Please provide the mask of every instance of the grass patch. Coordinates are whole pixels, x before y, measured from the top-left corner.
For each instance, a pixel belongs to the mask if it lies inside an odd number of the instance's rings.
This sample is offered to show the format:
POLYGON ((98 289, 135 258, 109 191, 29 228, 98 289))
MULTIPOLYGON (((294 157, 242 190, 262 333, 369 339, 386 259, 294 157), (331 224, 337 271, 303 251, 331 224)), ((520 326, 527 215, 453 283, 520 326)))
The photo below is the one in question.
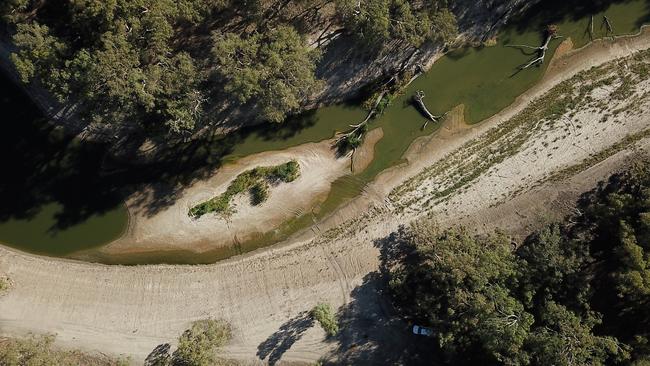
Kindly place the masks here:
POLYGON ((292 182, 300 176, 300 167, 297 161, 292 160, 284 164, 270 167, 257 167, 239 174, 230 184, 224 193, 209 200, 193 207, 189 211, 189 217, 198 218, 208 213, 214 212, 223 215, 227 215, 233 213, 229 203, 235 195, 248 191, 251 199, 251 204, 258 205, 265 201, 269 195, 269 184, 276 184, 280 182, 292 182))
POLYGON ((100 366, 125 366, 130 364, 129 359, 116 359, 103 355, 93 355, 75 350, 62 350, 55 348, 53 344, 55 339, 55 335, 35 335, 31 334, 26 338, 21 339, 15 338, 0 338, 0 365, 77 365, 100 366))
POLYGON ((339 333, 339 328, 336 317, 335 317, 329 304, 324 303, 320 303, 313 308, 310 313, 313 318, 320 323, 321 326, 328 336, 334 336, 339 333))
POLYGON ((9 279, 6 277, 1 277, 0 275, 0 295, 4 292, 9 289, 10 285, 9 279))
POLYGON ((650 128, 627 136, 622 140, 607 148, 593 155, 577 164, 567 167, 552 174, 545 180, 537 184, 540 185, 546 181, 557 182, 577 174, 603 161, 621 151, 625 150, 636 143, 643 139, 650 137, 650 128))

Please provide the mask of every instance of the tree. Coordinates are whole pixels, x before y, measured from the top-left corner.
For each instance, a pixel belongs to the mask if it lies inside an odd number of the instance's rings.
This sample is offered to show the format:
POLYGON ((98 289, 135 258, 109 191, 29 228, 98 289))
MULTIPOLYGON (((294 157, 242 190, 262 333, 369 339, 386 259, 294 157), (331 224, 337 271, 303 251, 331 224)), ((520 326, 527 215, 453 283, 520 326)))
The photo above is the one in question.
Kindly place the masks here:
POLYGON ((515 298, 511 290, 517 275, 514 257, 509 248, 509 241, 505 235, 498 233, 485 237, 472 236, 463 228, 443 230, 429 224, 420 224, 412 227, 408 239, 417 251, 413 258, 407 259, 410 264, 391 271, 391 288, 401 309, 419 322, 429 325, 433 330, 441 348, 449 360, 465 363, 501 361, 515 357, 525 340, 533 321, 532 315, 526 312, 522 303, 515 298))
POLYGON ((328 336, 335 336, 339 331, 339 327, 335 316, 332 312, 332 310, 329 304, 324 303, 320 303, 312 309, 310 313, 313 318, 318 321, 321 326, 328 336))
POLYGON ((378 46, 390 38, 390 0, 372 0, 359 2, 352 0, 342 0, 337 2, 337 8, 348 28, 350 28, 355 36, 367 47, 373 47, 378 46))
POLYGON ((409 0, 338 0, 336 4, 338 13, 346 26, 367 49, 381 50, 386 42, 392 39, 403 41, 415 47, 419 47, 423 42, 430 41, 446 43, 453 39, 457 34, 457 24, 455 16, 448 8, 447 1, 439 0, 424 2, 409 0))
POLYGON ((217 364, 217 360, 215 354, 216 349, 223 346, 231 339, 232 335, 231 328, 226 322, 212 319, 207 319, 194 322, 191 327, 183 333, 179 339, 178 349, 173 353, 172 361, 174 365, 185 366, 211 366, 217 364))
MULTIPOLYGON (((440 229, 429 224, 414 225, 404 237, 414 251, 390 269, 390 288, 399 311, 416 322, 431 328, 442 352, 451 364, 521 365, 620 365, 634 360, 645 361, 649 355, 647 331, 649 324, 644 292, 638 287, 638 269, 643 267, 631 230, 623 228, 621 240, 622 257, 610 256, 598 261, 599 257, 592 257, 599 230, 588 218, 584 223, 548 226, 528 237, 523 245, 513 252, 509 249, 509 240, 501 232, 485 236, 470 235, 464 228, 440 229), (614 278, 619 284, 633 284, 617 294, 607 280, 614 278), (620 280, 618 276, 622 269, 631 269, 634 281, 620 280), (602 293, 601 283, 608 287, 607 291, 614 292, 615 299, 602 293), (600 265, 609 267, 608 272, 601 272, 600 265), (624 335, 625 343, 619 339, 618 335, 624 335), (630 318, 639 323, 631 326, 630 318), (638 297, 626 295, 633 293, 638 297)), ((596 211, 611 213, 619 209, 629 210, 629 206, 616 203, 610 197, 609 203, 596 211)), ((634 185, 641 192, 647 191, 634 185)))
POLYGON ((550 300, 542 310, 540 320, 544 326, 538 326, 527 341, 527 350, 526 361, 533 365, 555 365, 560 366, 583 365, 591 365, 595 366, 612 364, 612 361, 619 362, 628 358, 628 350, 612 337, 603 337, 594 335, 592 329, 599 321, 592 317, 583 320, 565 307, 550 300))
POLYGON ((430 37, 431 39, 445 44, 450 42, 458 36, 458 26, 456 17, 447 7, 443 7, 435 11, 431 15, 431 28, 430 37))
POLYGON ((0 344, 0 365, 7 366, 38 366, 61 365, 86 365, 125 366, 129 364, 128 360, 120 359, 112 359, 104 355, 98 357, 77 351, 55 349, 54 345, 55 335, 39 335, 29 334, 24 338, 4 338, 0 344))
POLYGON ((559 224, 553 224, 543 228, 527 237, 522 246, 518 248, 517 255, 520 261, 520 269, 521 273, 519 283, 520 295, 528 306, 543 305, 545 300, 550 297, 564 303, 570 303, 576 308, 584 309, 588 304, 591 288, 589 283, 590 275, 584 271, 593 261, 589 253, 589 247, 578 240, 567 240, 566 233, 559 224))
MULTIPOLYGON (((175 50, 172 41, 175 31, 174 26, 180 22, 197 22, 210 8, 206 0, 160 1, 148 0, 126 1, 73 0, 61 5, 57 15, 45 14, 41 17, 54 25, 50 26, 39 23, 41 12, 54 11, 47 7, 40 7, 34 10, 36 21, 29 18, 19 20, 14 41, 19 50, 12 58, 24 82, 28 82, 36 78, 62 101, 74 103, 80 113, 90 121, 117 125, 138 123, 156 129, 161 126, 174 133, 181 133, 193 130, 202 117, 205 95, 198 90, 203 77, 189 53, 175 50)), ((28 5, 22 3, 20 9, 27 10, 28 5)), ((11 12, 18 10, 18 5, 13 5, 11 12)))
POLYGON ((51 88, 57 95, 61 96, 67 88, 68 79, 62 74, 62 60, 67 50, 66 45, 56 37, 51 35, 49 27, 34 22, 26 24, 18 24, 17 28, 17 32, 13 38, 15 45, 19 48, 19 52, 12 54, 11 58, 23 82, 26 83, 31 82, 36 76, 47 86, 51 88))
POLYGON ((394 0, 392 13, 395 15, 391 18, 392 26, 391 28, 393 37, 398 39, 402 39, 413 46, 418 47, 427 40, 431 31, 431 24, 428 15, 420 13, 415 15, 409 3, 405 0, 394 0))
POLYGON ((260 112, 261 119, 273 122, 282 122, 288 114, 298 111, 304 98, 311 94, 320 85, 315 76, 315 62, 320 56, 318 51, 309 49, 302 38, 292 27, 281 26, 264 34, 255 34, 249 37, 244 37, 231 33, 213 35, 213 46, 212 51, 217 77, 224 82, 224 90, 232 95, 241 105, 254 101, 260 112))

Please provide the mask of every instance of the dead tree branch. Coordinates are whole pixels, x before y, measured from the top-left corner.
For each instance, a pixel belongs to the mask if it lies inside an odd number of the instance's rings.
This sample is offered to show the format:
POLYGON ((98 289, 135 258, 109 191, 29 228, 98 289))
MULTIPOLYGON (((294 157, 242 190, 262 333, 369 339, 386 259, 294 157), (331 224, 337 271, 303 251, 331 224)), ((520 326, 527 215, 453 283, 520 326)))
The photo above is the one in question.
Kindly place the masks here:
POLYGON ((606 27, 606 31, 607 31, 606 35, 614 34, 614 31, 611 23, 608 17, 606 16, 603 17, 603 22, 606 27))
POLYGON ((547 34, 545 41, 542 45, 537 47, 526 45, 506 45, 506 47, 521 48, 525 48, 539 51, 538 52, 538 56, 532 60, 528 63, 519 67, 519 70, 523 70, 535 65, 542 64, 545 60, 546 54, 549 48, 550 42, 555 39, 562 38, 562 36, 557 35, 557 27, 552 25, 548 27, 546 32, 547 34))
POLYGON ((384 91, 379 94, 375 102, 364 120, 357 124, 349 125, 353 129, 345 133, 340 134, 338 138, 336 139, 335 144, 339 144, 345 140, 349 137, 355 135, 367 125, 373 117, 377 114, 379 105, 388 92, 389 91, 384 91))
POLYGON ((417 91, 413 97, 413 99, 421 112, 427 117, 427 120, 421 129, 425 129, 430 121, 436 122, 440 119, 446 116, 448 112, 447 112, 442 115, 438 116, 434 115, 429 111, 424 102, 423 99, 425 95, 424 91, 420 90, 421 91, 417 91))

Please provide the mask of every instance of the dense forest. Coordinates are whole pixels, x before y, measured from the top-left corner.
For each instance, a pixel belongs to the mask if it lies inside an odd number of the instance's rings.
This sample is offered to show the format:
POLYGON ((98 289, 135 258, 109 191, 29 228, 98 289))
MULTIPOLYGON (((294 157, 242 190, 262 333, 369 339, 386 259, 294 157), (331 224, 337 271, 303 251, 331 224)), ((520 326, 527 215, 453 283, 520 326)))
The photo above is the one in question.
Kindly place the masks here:
POLYGON ((63 103, 74 106, 79 117, 87 122, 136 126, 155 134, 188 135, 202 127, 209 126, 235 111, 248 111, 245 117, 260 121, 281 122, 290 114, 299 112, 322 88, 315 72, 323 51, 312 40, 326 34, 330 37, 344 34, 352 40, 352 46, 370 58, 382 53, 388 41, 400 41, 407 47, 418 47, 427 42, 445 42, 455 37, 457 30, 456 20, 446 0, 245 0, 70 0, 61 2, 49 0, 9 0, 0 5, 0 13, 9 30, 17 50, 11 57, 23 83, 37 81, 63 103), (327 19, 325 30, 315 25, 316 19, 327 19))
POLYGON ((390 289, 397 306, 404 316, 419 324, 431 327, 433 333, 425 360, 434 357, 449 364, 517 365, 649 365, 650 360, 650 165, 645 162, 624 173, 613 176, 608 183, 583 197, 574 215, 561 224, 553 224, 534 233, 515 249, 507 236, 501 233, 485 236, 473 235, 463 228, 443 229, 429 225, 418 225, 402 232, 407 254, 390 271, 390 289))

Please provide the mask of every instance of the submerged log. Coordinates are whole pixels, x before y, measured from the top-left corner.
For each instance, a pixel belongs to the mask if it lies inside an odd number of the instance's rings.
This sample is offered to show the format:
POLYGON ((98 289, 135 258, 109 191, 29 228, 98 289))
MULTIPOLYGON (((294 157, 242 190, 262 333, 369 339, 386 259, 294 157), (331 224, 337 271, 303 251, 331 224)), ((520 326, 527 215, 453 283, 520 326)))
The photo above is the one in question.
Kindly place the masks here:
POLYGON ((424 105, 423 99, 425 96, 425 92, 420 90, 415 93, 414 98, 421 111, 422 112, 423 112, 428 119, 435 122, 437 119, 428 109, 425 104, 424 105))
POLYGON ((437 116, 431 113, 426 106, 423 100, 425 96, 425 92, 421 90, 416 92, 413 98, 420 110, 427 118, 427 120, 421 129, 425 129, 430 121, 437 122, 441 118, 447 115, 447 112, 440 116, 437 116))
POLYGON ((607 16, 604 16, 603 18, 603 22, 606 27, 607 33, 606 33, 607 35, 612 34, 614 33, 613 28, 609 19, 607 16))
POLYGON ((557 26, 552 25, 547 28, 547 36, 544 43, 540 46, 518 45, 506 45, 506 47, 525 48, 539 51, 538 52, 538 57, 535 58, 528 63, 519 67, 520 71, 526 69, 534 65, 541 64, 545 61, 546 53, 549 48, 550 42, 555 39, 562 38, 562 36, 557 36, 557 26))

